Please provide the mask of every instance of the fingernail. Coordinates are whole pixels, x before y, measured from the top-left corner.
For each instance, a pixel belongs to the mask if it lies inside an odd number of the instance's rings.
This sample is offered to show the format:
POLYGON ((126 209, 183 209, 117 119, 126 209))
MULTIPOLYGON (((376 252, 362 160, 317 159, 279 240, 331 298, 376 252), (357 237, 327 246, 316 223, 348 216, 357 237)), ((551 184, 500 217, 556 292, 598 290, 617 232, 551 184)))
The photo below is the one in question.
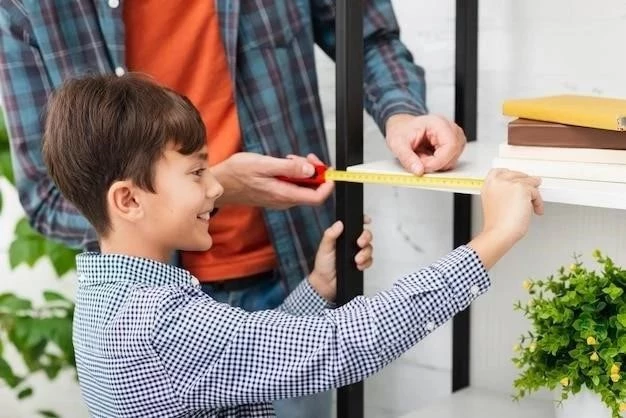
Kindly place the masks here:
POLYGON ((416 174, 422 174, 423 167, 422 166, 420 163, 414 163, 411 167, 411 172, 415 173, 416 174))
POLYGON ((311 176, 313 175, 315 171, 313 166, 309 164, 305 164, 307 165, 304 165, 302 171, 304 176, 311 176))

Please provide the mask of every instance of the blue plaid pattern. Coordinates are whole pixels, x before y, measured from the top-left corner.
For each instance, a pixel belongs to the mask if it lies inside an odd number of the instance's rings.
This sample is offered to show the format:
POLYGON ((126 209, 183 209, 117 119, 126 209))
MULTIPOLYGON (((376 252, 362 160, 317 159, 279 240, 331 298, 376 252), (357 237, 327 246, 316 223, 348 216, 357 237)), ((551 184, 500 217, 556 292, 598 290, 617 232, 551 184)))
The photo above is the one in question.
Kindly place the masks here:
MULTIPOLYGON (((42 113, 48 95, 68 77, 87 72, 108 73, 125 68, 124 30, 122 11, 125 1, 111 2, 119 7, 109 7, 107 0, 0 0, 0 86, 5 119, 9 129, 17 186, 22 204, 33 226, 44 234, 74 247, 96 248, 96 237, 90 225, 61 194, 48 176, 41 157, 42 113)), ((236 100, 245 150, 275 156, 314 153, 324 160, 329 161, 314 61, 314 44, 318 45, 333 58, 335 53, 335 0, 206 0, 216 1, 223 41, 235 87, 236 100)), ((423 69, 414 64, 408 49, 399 41, 399 31, 390 0, 365 0, 364 40, 365 56, 365 107, 382 129, 388 117, 397 113, 426 114, 423 69)), ((299 207, 284 211, 266 210, 265 217, 279 261, 279 270, 290 291, 309 273, 322 232, 334 217, 332 199, 320 207, 299 207)))
POLYGON ((202 292, 197 280, 183 269, 153 261, 120 255, 85 253, 77 257, 79 281, 74 324, 74 343, 80 387, 91 414, 96 417, 273 417, 270 401, 315 393, 359 381, 379 370, 468 305, 489 287, 489 278, 475 252, 463 245, 429 267, 402 278, 389 290, 370 297, 358 297, 340 308, 330 309, 304 279, 277 310, 249 312, 213 300, 202 292))

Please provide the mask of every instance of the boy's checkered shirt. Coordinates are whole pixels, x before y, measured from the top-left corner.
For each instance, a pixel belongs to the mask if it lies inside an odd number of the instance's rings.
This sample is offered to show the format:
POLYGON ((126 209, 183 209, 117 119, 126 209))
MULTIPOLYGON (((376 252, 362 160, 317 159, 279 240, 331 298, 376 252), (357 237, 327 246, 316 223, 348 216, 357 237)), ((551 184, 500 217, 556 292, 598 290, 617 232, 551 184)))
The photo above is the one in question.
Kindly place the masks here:
POLYGON ((463 245, 429 267, 403 277, 389 290, 370 297, 358 297, 342 307, 333 309, 304 280, 278 310, 251 313, 216 302, 202 292, 196 279, 184 270, 154 261, 121 255, 82 254, 77 257, 79 284, 74 322, 74 343, 80 386, 92 417, 274 417, 271 401, 281 398, 302 396, 359 381, 379 370, 469 304, 489 287, 489 278, 475 252, 463 245))

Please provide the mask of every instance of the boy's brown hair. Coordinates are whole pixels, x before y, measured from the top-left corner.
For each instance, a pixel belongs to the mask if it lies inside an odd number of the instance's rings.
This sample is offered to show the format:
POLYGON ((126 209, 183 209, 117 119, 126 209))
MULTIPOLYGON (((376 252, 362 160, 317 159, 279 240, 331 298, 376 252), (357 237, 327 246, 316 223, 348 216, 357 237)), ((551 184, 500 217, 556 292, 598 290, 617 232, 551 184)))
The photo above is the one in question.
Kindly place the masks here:
POLYGON ((94 227, 100 236, 105 236, 110 227, 110 218, 107 209, 107 192, 113 183, 120 180, 131 180, 141 188, 153 192, 154 166, 170 142, 174 143, 181 154, 188 155, 201 149, 205 144, 205 126, 197 110, 187 98, 157 84, 144 76, 128 73, 120 77, 112 75, 93 75, 70 80, 54 93, 49 100, 43 140, 43 157, 49 173, 61 192, 87 219, 94 227))

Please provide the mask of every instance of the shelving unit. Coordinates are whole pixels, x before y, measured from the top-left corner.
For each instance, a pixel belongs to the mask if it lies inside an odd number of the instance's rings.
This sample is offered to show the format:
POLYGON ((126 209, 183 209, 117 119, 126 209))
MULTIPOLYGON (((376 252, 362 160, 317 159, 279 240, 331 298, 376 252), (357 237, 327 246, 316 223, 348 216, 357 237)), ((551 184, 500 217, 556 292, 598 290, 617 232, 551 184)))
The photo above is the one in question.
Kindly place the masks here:
MULTIPOLYGON (((337 1, 337 168, 364 171, 387 171, 399 169, 394 161, 381 161, 362 164, 363 139, 362 112, 362 81, 360 67, 362 63, 362 0, 337 1)), ((525 400, 516 405, 509 396, 470 387, 470 329, 470 308, 454 316, 452 334, 452 395, 410 414, 404 418, 493 417, 519 418, 524 417, 543 418, 554 417, 554 407, 550 401, 525 400)), ((477 102, 478 0, 456 0, 455 73, 455 122, 462 127, 470 141, 476 139, 477 102)), ((626 210, 626 184, 554 179, 545 179, 540 189, 545 202, 583 206, 626 210)), ((452 249, 470 240, 472 226, 472 196, 479 192, 473 189, 432 189, 454 194, 453 233, 452 249)), ((478 142, 469 144, 461 159, 458 172, 464 175, 484 178, 497 151, 497 144, 485 144, 478 142)), ((344 264, 354 250, 343 240, 337 263, 343 270, 338 282, 339 302, 344 303, 363 291, 362 275, 344 264)), ((362 185, 338 184, 337 214, 339 219, 346 221, 360 219, 362 210, 362 185)), ((363 418, 363 389, 360 383, 338 390, 338 417, 363 418)), ((346 238, 355 237, 360 231, 361 226, 354 222, 346 225, 346 238)))
MULTIPOLYGON (((363 90, 363 49, 362 45, 363 21, 363 0, 340 0, 336 6, 336 35, 337 39, 336 58, 336 106, 337 112, 336 163, 338 170, 361 164, 363 159, 363 121, 362 116, 363 90)), ((456 0, 455 71, 455 122, 463 128, 470 141, 476 139, 478 0, 456 0)), ((337 269, 338 273, 337 302, 340 306, 363 292, 363 274, 344 260, 352 258, 356 250, 351 246, 362 229, 363 188, 361 184, 337 184, 337 197, 336 218, 344 222, 345 229, 338 243, 337 269)), ((453 318, 452 377, 452 391, 467 387, 470 382, 469 360, 470 356, 470 310, 466 309, 453 318)), ((454 213, 452 248, 468 242, 471 236, 471 195, 456 192, 453 203, 454 213)), ((363 383, 357 383, 339 389, 337 399, 337 416, 341 418, 360 418, 364 417, 363 404, 363 383)))
MULTIPOLYGON (((626 183, 620 183, 548 178, 544 178, 540 187, 542 198, 547 202, 593 207, 620 209, 626 210, 626 183)), ((450 172, 437 173, 426 175, 432 177, 459 177, 484 178, 492 167, 492 161, 497 153, 497 146, 487 143, 475 142, 467 145, 456 169, 450 172)), ((347 171, 380 172, 411 175, 405 172, 396 160, 383 160, 349 167, 347 171)), ((442 187, 421 187, 425 189, 468 195, 480 194, 478 189, 448 188, 442 187)))

